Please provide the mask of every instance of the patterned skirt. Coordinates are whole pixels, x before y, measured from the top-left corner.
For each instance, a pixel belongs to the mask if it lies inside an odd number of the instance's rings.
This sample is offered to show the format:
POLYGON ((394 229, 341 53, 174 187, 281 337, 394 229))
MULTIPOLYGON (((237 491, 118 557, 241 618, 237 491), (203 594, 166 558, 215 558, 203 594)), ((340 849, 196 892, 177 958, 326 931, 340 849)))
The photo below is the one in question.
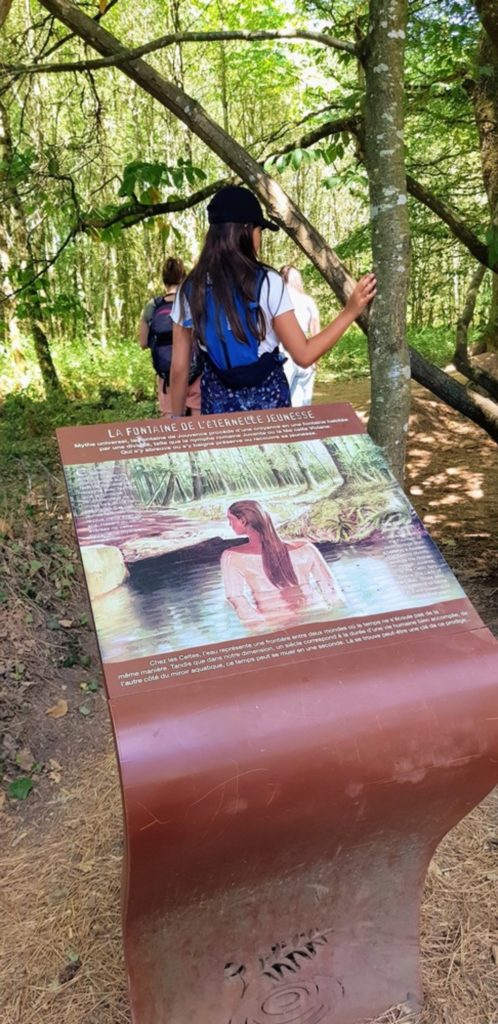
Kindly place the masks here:
POLYGON ((257 410, 278 408, 291 406, 290 388, 281 363, 279 362, 260 386, 236 389, 226 388, 206 361, 201 380, 201 414, 216 414, 228 412, 257 410))

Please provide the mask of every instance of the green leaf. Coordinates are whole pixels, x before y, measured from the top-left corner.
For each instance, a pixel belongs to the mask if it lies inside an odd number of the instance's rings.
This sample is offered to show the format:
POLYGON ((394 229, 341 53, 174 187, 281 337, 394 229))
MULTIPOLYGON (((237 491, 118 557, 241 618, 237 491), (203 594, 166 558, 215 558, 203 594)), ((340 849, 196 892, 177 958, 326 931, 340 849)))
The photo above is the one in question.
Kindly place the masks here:
POLYGON ((32 560, 30 563, 30 570, 31 574, 34 574, 43 568, 43 563, 37 560, 32 560))
POLYGON ((86 717, 91 715, 91 708, 87 705, 84 704, 79 706, 78 710, 79 710, 80 714, 86 717))
POLYGON ((291 164, 294 169, 298 170, 302 163, 304 154, 302 149, 295 149, 291 154, 290 160, 291 164))
POLYGON ((168 179, 168 168, 163 162, 154 163, 139 161, 135 161, 125 166, 123 174, 122 183, 118 193, 119 196, 132 196, 139 188, 149 186, 158 187, 165 178, 168 179))
POLYGON ((11 798, 21 800, 25 800, 29 795, 34 786, 33 780, 27 777, 22 777, 12 782, 9 787, 8 793, 11 798))
POLYGON ((155 204, 161 201, 161 194, 158 189, 154 186, 150 186, 142 192, 139 197, 140 202, 145 205, 150 205, 155 204))
POLYGON ((275 167, 279 171, 283 171, 288 165, 290 158, 289 154, 282 154, 277 158, 275 167))
POLYGON ((490 225, 487 230, 486 235, 486 241, 488 248, 488 256, 490 264, 493 266, 498 262, 498 226, 494 225, 490 225))
POLYGON ((338 187, 341 183, 341 179, 340 175, 334 174, 323 178, 321 183, 323 187, 329 190, 338 187))
POLYGON ((333 163, 337 155, 336 150, 335 144, 330 144, 320 149, 320 154, 324 161, 327 166, 333 163))

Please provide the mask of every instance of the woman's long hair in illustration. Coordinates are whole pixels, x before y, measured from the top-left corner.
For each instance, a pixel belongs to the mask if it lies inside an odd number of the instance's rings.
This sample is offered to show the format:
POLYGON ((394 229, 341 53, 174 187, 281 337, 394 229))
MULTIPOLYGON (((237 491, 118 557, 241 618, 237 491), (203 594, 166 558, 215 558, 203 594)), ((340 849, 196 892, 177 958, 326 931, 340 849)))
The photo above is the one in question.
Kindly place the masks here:
POLYGON ((228 510, 232 515, 257 532, 261 540, 263 567, 266 575, 272 584, 280 589, 290 586, 298 586, 299 584, 291 562, 287 545, 281 540, 276 531, 271 518, 258 502, 249 499, 234 502, 228 510))

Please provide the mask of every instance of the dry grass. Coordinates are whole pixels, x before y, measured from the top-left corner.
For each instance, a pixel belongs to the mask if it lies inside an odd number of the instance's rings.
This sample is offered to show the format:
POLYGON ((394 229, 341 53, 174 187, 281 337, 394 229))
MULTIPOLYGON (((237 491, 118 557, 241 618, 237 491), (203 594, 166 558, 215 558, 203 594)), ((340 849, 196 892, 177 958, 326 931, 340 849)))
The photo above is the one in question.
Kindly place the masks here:
MULTIPOLYGON (((23 833, 12 827, 4 834, 5 854, 0 863, 2 918, 0 1020, 8 1024, 130 1024, 122 957, 119 920, 121 807, 113 755, 85 768, 78 787, 61 790, 51 809, 55 818, 43 830, 35 823, 23 833)), ((429 870, 423 916, 423 968, 426 1004, 419 1014, 397 1007, 376 1020, 376 1024, 498 1024, 498 802, 497 793, 482 804, 446 838, 429 870)))
POLYGON ((95 765, 88 765, 79 787, 60 790, 55 807, 55 822, 44 831, 34 824, 20 840, 13 828, 3 845, 7 852, 0 863, 2 918, 0 946, 0 974, 3 994, 0 998, 0 1020, 5 1024, 129 1024, 130 1018, 127 1001, 120 931, 121 806, 114 759, 112 754, 95 765))

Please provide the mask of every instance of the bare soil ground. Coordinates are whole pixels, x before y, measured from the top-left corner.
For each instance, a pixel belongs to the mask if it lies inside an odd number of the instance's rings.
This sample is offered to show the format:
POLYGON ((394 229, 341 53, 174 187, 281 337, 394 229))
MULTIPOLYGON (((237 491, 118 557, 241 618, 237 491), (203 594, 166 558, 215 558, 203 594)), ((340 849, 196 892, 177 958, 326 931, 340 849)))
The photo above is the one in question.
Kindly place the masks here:
MULTIPOLYGON (((121 810, 118 781, 96 649, 60 473, 33 473, 21 464, 15 507, 5 494, 0 516, 5 573, 0 610, 0 690, 5 784, 0 794, 1 853, 0 1020, 8 1024, 130 1024, 120 937, 121 810), (19 777, 31 778, 35 785, 26 801, 6 799, 6 783, 19 777)), ((422 922, 423 977, 427 1003, 419 1014, 402 1007, 394 1008, 374 1024, 498 1024, 498 800, 493 794, 446 837, 428 872, 422 922)), ((415 386, 409 438, 407 492, 486 624, 498 635, 498 448, 480 430, 415 386)), ((367 411, 368 381, 359 381, 317 391, 316 400, 350 401, 361 412, 367 411)))

